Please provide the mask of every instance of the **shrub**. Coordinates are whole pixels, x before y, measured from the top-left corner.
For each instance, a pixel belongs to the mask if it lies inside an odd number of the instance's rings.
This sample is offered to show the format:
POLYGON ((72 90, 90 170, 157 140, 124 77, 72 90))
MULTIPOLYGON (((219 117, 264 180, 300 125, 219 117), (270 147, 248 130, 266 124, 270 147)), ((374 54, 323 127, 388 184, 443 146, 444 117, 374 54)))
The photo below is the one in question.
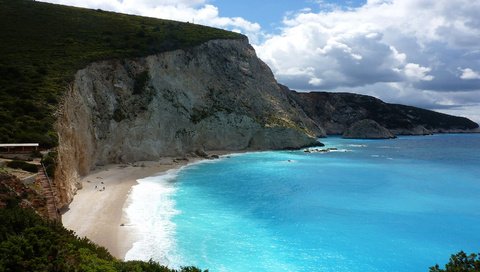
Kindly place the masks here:
POLYGON ((33 158, 42 158, 43 156, 41 152, 37 150, 34 151, 33 150, 30 156, 33 158))
POLYGON ((120 122, 126 118, 126 117, 122 110, 118 108, 114 110, 113 118, 116 122, 120 122))
POLYGON ((148 71, 144 71, 136 75, 134 83, 133 94, 140 94, 143 92, 147 85, 149 80, 150 80, 149 72, 148 71))
POLYGON ((42 161, 41 161, 43 165, 44 165, 48 176, 53 179, 54 178, 55 168, 56 162, 57 152, 55 152, 51 151, 43 157, 42 161))
POLYGON ((116 259, 104 248, 97 245, 85 238, 78 238, 73 232, 66 229, 59 223, 43 220, 33 210, 21 209, 13 203, 6 208, 0 209, 0 262, 0 271, 121 271, 184 272, 201 272, 202 270, 192 267, 185 267, 178 270, 172 270, 153 261, 135 261, 123 262, 116 259))
POLYGON ((8 167, 16 169, 21 169, 28 172, 34 173, 38 172, 38 168, 36 165, 28 163, 24 161, 16 160, 14 160, 7 163, 7 165, 8 167))
POLYGON ((143 30, 139 30, 136 34, 137 37, 142 38, 146 36, 145 31, 143 30))
POLYGON ((451 255, 449 262, 445 265, 445 269, 440 269, 438 264, 430 268, 429 272, 476 272, 480 271, 480 254, 478 255, 473 253, 469 255, 462 251, 454 255, 451 255))

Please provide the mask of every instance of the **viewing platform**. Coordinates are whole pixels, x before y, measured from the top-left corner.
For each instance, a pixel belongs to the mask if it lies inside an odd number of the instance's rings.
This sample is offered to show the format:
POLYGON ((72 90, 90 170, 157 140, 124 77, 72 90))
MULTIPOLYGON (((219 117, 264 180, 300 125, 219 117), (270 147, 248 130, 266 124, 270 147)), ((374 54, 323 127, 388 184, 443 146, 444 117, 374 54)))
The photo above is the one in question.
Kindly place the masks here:
POLYGON ((0 144, 0 153, 3 154, 26 153, 30 153, 36 151, 38 151, 39 147, 39 143, 8 143, 4 144, 0 144))

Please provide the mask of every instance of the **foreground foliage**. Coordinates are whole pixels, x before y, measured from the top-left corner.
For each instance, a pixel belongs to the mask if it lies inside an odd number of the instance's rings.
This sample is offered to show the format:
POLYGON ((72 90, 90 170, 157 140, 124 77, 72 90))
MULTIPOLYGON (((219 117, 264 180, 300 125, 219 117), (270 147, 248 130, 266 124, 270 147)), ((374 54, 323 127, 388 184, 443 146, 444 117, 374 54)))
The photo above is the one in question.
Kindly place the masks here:
MULTIPOLYGON (((40 194, 24 185, 16 178, 10 175, 0 174, 0 272, 9 271, 13 272, 30 271, 140 271, 173 272, 177 270, 172 270, 153 261, 146 262, 140 261, 123 262, 113 257, 106 249, 95 244, 85 238, 79 238, 71 231, 66 229, 59 223, 46 220, 37 214, 49 215, 45 210, 46 203, 40 194)), ((182 272, 202 272, 198 268, 187 267, 178 270, 182 272)))
POLYGON ((39 170, 38 169, 36 165, 28 163, 24 161, 18 160, 11 160, 13 161, 9 161, 6 165, 11 168, 17 169, 21 169, 28 172, 35 173, 39 170))
POLYGON ((73 79, 74 73, 93 61, 138 57, 171 50, 189 48, 213 39, 240 39, 242 35, 218 29, 186 23, 113 13, 100 10, 92 10, 56 5, 28 0, 0 0, 0 120, 0 142, 38 142, 44 147, 52 147, 58 145, 53 126, 55 119, 53 114, 63 94, 73 79))
POLYGON ((445 265, 445 269, 441 269, 438 264, 433 267, 430 267, 430 272, 480 272, 480 254, 478 255, 473 253, 469 255, 462 251, 456 254, 451 256, 449 262, 445 265))
MULTIPOLYGON (((146 262, 140 261, 133 261, 123 262, 113 258, 106 249, 95 244, 85 238, 77 238, 73 232, 64 228, 61 224, 44 220, 31 210, 14 207, 0 209, 0 271, 147 271, 170 272, 174 271, 153 261, 146 262)), ((185 272, 202 272, 198 268, 186 267, 178 271, 185 272)))

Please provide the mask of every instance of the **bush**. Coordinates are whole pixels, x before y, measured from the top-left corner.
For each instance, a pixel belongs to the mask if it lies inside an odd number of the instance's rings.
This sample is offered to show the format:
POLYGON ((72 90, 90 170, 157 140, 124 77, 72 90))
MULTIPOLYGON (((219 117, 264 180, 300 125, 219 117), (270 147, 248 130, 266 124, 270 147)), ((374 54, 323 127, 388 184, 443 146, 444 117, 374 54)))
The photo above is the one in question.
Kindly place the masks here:
POLYGON ((78 238, 73 232, 66 229, 59 223, 43 220, 33 210, 21 209, 17 206, 0 209, 0 271, 119 271, 186 272, 201 272, 202 270, 192 267, 186 267, 179 270, 172 270, 153 261, 146 262, 138 261, 123 262, 116 259, 104 248, 97 245, 85 238, 78 238))
POLYGON ((38 168, 36 165, 28 163, 24 161, 16 160, 14 160, 7 163, 7 165, 8 167, 16 169, 21 169, 25 171, 33 173, 37 173, 38 172, 38 168))
POLYGON ((37 150, 34 151, 33 150, 30 156, 33 158, 42 158, 43 156, 41 152, 37 150))
POLYGON ((46 169, 46 173, 48 176, 49 177, 53 179, 55 175, 55 165, 48 165, 47 167, 46 165, 45 171, 46 169))
POLYGON ((135 79, 134 84, 133 94, 140 94, 143 92, 147 85, 149 80, 150 80, 149 72, 148 71, 144 71, 136 75, 135 79))
POLYGON ((116 122, 120 122, 126 118, 126 117, 122 110, 118 108, 114 110, 113 118, 116 122))
POLYGON ((462 251, 454 255, 451 255, 449 262, 445 265, 445 269, 440 269, 438 264, 433 267, 430 267, 430 272, 476 272, 480 271, 480 254, 478 255, 473 253, 469 255, 462 251))
POLYGON ((47 153, 43 158, 41 162, 44 166, 46 169, 47 174, 52 180, 54 177, 56 162, 57 152, 54 152, 52 151, 47 153))

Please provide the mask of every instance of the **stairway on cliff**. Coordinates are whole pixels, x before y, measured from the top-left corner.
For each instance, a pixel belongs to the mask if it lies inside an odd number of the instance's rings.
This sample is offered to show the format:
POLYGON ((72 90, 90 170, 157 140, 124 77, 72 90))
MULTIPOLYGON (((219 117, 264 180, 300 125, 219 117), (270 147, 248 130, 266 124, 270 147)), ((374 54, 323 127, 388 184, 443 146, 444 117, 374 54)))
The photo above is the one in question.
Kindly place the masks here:
POLYGON ((57 202, 57 193, 54 185, 47 175, 44 167, 40 165, 38 174, 36 179, 36 183, 41 185, 43 196, 45 197, 48 214, 49 219, 56 221, 61 221, 61 216, 58 209, 57 202))

